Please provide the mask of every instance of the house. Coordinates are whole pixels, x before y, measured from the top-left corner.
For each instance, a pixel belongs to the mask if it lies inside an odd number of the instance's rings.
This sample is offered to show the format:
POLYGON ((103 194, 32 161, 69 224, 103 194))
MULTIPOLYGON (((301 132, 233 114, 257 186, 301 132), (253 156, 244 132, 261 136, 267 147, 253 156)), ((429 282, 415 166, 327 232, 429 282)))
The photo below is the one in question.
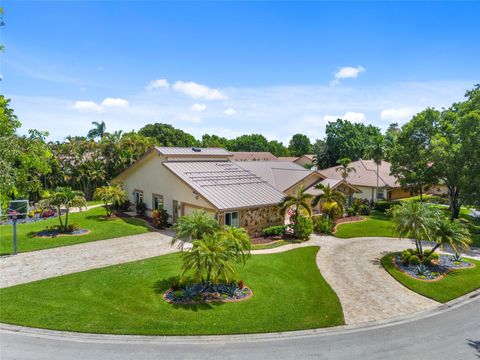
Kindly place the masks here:
POLYGON ((269 152, 231 152, 232 155, 230 159, 232 161, 275 161, 279 159, 271 153, 269 152))
POLYGON ((170 222, 175 223, 180 216, 186 215, 197 209, 202 209, 216 218, 223 225, 244 227, 253 237, 260 232, 263 227, 283 224, 286 219, 279 213, 278 206, 285 194, 260 177, 238 164, 258 162, 233 162, 229 160, 232 154, 224 149, 216 148, 193 148, 155 147, 146 154, 129 168, 119 175, 116 180, 121 182, 128 195, 130 201, 134 203, 144 202, 147 207, 147 214, 151 214, 152 210, 162 206, 170 216, 170 222))
POLYGON ((314 160, 314 155, 312 154, 306 154, 299 157, 279 157, 278 160, 283 161, 287 161, 292 162, 301 166, 310 165, 308 164, 313 164, 314 160))
MULTIPOLYGON (((377 191, 377 166, 373 160, 365 160, 361 159, 357 161, 351 162, 349 166, 356 169, 349 173, 346 181, 361 192, 351 194, 355 197, 374 201, 384 199, 393 200, 411 196, 409 192, 402 190, 396 178, 390 174, 391 164, 386 161, 382 161, 378 168, 378 194, 377 191)), ((329 168, 317 171, 326 178, 341 180, 342 177, 339 165, 329 168)))

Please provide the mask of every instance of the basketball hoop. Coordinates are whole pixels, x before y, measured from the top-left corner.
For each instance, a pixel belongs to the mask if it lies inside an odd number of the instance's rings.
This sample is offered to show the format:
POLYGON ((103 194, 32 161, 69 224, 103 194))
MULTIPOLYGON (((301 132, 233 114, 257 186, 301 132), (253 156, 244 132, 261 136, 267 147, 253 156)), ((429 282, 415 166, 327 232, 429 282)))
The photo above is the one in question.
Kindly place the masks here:
POLYGON ((18 254, 17 253, 17 222, 19 218, 23 216, 27 216, 29 211, 29 200, 13 200, 9 202, 7 210, 7 217, 11 219, 13 224, 13 229, 14 255, 18 254))

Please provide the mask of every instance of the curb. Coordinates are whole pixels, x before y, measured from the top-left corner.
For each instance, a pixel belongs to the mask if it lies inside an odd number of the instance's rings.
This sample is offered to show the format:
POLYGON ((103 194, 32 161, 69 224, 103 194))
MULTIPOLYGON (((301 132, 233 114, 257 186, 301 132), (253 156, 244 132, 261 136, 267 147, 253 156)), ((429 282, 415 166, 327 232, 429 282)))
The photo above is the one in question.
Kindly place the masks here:
POLYGON ((346 325, 335 327, 273 333, 226 335, 178 336, 169 336, 161 335, 155 336, 133 335, 117 335, 82 333, 51 330, 27 327, 0 323, 0 333, 13 333, 40 338, 87 343, 122 344, 210 344, 220 343, 222 344, 235 342, 240 343, 272 341, 313 337, 341 335, 400 325, 442 314, 451 310, 456 309, 475 301, 480 301, 480 289, 476 290, 435 308, 405 316, 353 325, 346 325))

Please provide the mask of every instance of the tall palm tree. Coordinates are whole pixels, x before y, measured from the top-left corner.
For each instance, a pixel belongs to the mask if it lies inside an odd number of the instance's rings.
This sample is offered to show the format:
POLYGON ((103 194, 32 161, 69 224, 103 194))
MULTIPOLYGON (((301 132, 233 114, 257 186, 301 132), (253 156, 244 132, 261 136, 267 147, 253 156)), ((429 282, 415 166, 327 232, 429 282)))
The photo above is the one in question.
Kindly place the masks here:
POLYGON ((203 210, 196 210, 188 215, 180 217, 177 222, 172 228, 176 232, 171 242, 172 246, 179 241, 182 249, 185 242, 190 242, 200 240, 204 234, 211 235, 218 231, 220 228, 218 221, 210 216, 203 210))
POLYGON ((392 220, 395 224, 394 231, 400 238, 410 237, 414 240, 417 252, 419 257, 423 256, 422 241, 430 241, 432 237, 432 230, 435 226, 435 223, 439 221, 442 215, 440 210, 424 203, 413 201, 408 201, 394 207, 392 211, 392 220))
POLYGON ((87 138, 92 139, 99 137, 102 139, 104 137, 106 130, 106 125, 104 121, 100 122, 95 121, 90 124, 94 125, 94 129, 93 127, 87 134, 87 138))
POLYGON ((339 213, 343 214, 346 203, 346 198, 344 194, 331 188, 329 184, 326 185, 322 184, 318 184, 314 187, 322 191, 321 194, 316 195, 312 201, 312 206, 316 207, 319 203, 323 209, 325 206, 328 211, 328 209, 335 210, 337 208, 339 213))
POLYGON ((279 205, 280 210, 283 215, 292 207, 294 207, 294 220, 296 221, 301 211, 306 211, 310 216, 312 213, 311 206, 309 202, 313 197, 311 194, 305 193, 305 189, 303 185, 299 187, 294 195, 288 195, 284 197, 282 201, 279 205))
POLYGON ((376 189, 377 197, 378 199, 379 185, 379 168, 385 156, 386 150, 386 146, 385 139, 383 135, 379 134, 373 138, 371 143, 367 147, 365 151, 365 155, 364 156, 368 159, 372 159, 376 165, 376 189))
POLYGON ((433 247, 428 256, 429 256, 440 246, 444 245, 448 245, 454 250, 456 254, 459 254, 461 250, 467 251, 472 243, 470 233, 466 227, 457 220, 451 221, 445 218, 442 218, 435 222, 432 231, 432 235, 431 239, 436 242, 435 246, 433 247))
POLYGON ((347 157, 337 160, 337 164, 341 165, 336 168, 336 172, 341 172, 342 179, 346 181, 346 180, 348 176, 351 172, 356 172, 356 168, 349 166, 351 162, 351 159, 347 157))

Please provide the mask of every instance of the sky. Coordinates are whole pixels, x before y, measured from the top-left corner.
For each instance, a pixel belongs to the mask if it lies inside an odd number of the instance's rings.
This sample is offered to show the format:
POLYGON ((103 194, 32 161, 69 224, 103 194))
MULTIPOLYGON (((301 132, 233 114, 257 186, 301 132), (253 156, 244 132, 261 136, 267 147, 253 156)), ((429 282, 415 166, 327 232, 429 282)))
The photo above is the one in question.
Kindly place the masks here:
POLYGON ((107 131, 139 129, 147 123, 162 122, 181 128, 199 138, 206 132, 232 138, 245 133, 259 133, 285 143, 296 133, 306 133, 312 140, 325 137, 325 124, 339 117, 385 128, 392 122, 402 124, 426 107, 446 107, 463 98, 465 91, 480 83, 480 28, 478 21, 480 2, 359 2, 260 2, 52 1, 2 1, 5 13, 0 42, 5 45, 5 52, 0 55, 1 93, 11 99, 11 104, 22 123, 22 134, 30 128, 48 131, 51 140, 61 140, 68 135, 86 135, 93 121, 106 121, 107 131))

